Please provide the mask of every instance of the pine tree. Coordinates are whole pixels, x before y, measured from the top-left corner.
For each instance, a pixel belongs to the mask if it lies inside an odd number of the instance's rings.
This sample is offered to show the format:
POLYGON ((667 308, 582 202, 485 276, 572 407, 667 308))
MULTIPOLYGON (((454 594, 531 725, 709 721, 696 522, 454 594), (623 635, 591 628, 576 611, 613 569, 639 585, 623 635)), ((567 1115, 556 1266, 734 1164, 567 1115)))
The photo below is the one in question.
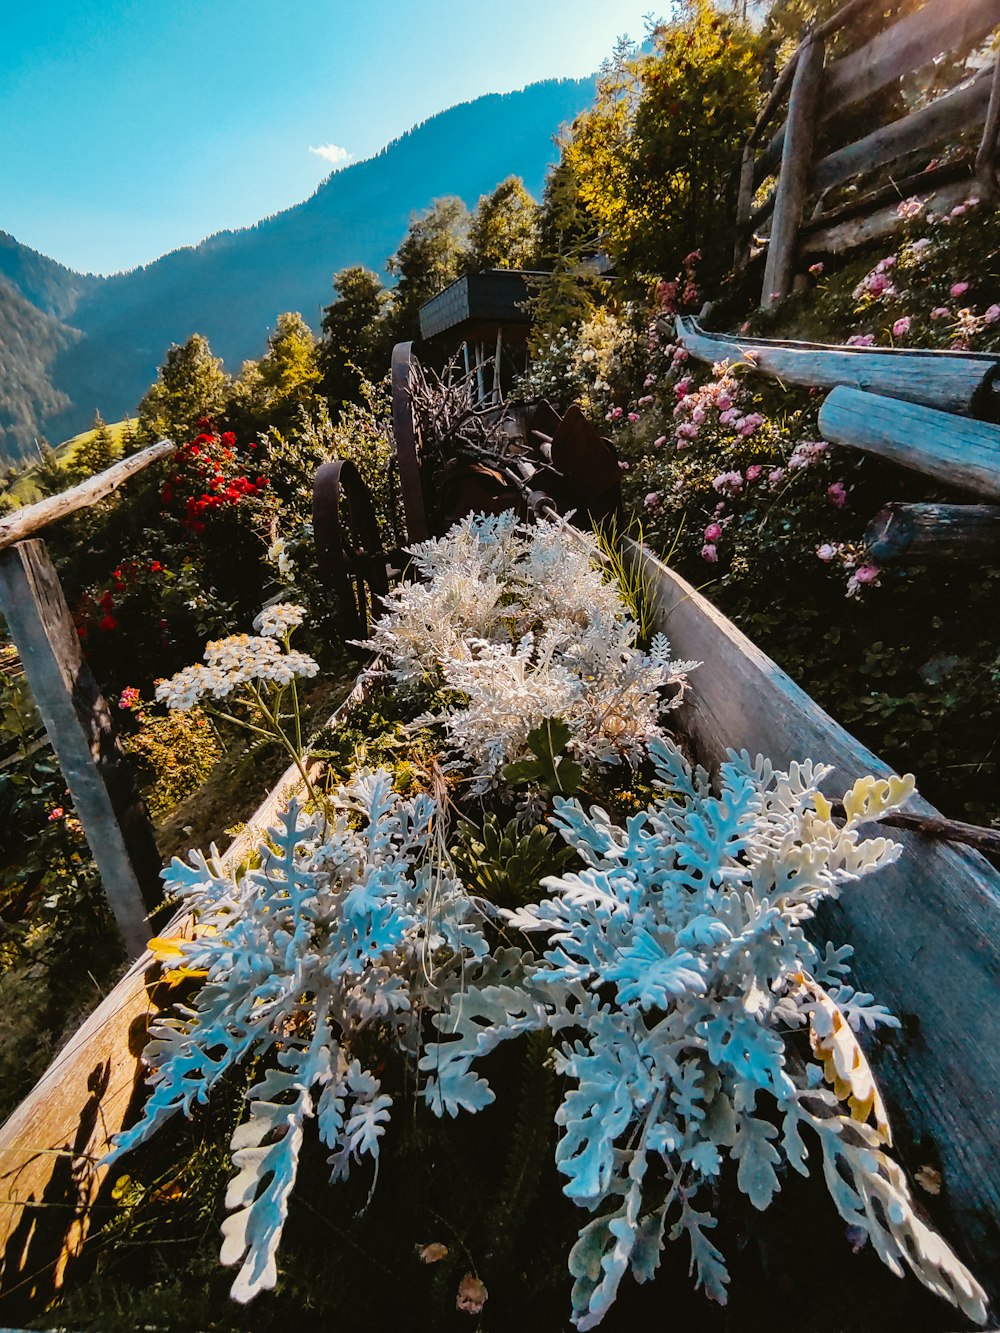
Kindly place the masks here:
POLYGON ((98 409, 95 413, 92 431, 76 448, 73 460, 74 470, 83 477, 93 476, 108 469, 115 461, 118 455, 118 450, 112 433, 98 409))
POLYGON ((171 346, 159 371, 157 382, 146 393, 139 405, 137 433, 142 443, 152 443, 162 438, 170 438, 180 445, 197 433, 199 419, 216 417, 225 408, 231 382, 223 369, 221 360, 213 356, 207 338, 194 333, 184 344, 171 346))

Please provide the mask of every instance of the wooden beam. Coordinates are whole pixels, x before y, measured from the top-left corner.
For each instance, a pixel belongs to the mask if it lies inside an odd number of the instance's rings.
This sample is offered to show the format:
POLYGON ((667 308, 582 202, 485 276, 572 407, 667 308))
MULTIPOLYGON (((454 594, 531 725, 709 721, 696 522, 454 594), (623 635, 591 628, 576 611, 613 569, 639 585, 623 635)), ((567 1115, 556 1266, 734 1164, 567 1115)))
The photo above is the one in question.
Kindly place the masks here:
POLYGON ((1000 53, 994 59, 990 97, 983 134, 975 161, 975 168, 981 197, 993 205, 997 202, 998 194, 995 164, 995 157, 1000 126, 1000 53))
POLYGON ((990 101, 991 75, 986 71, 970 84, 946 95, 905 117, 880 128, 861 139, 830 154, 817 163, 810 177, 810 190, 821 192, 887 165, 914 151, 928 148, 945 139, 957 138, 963 131, 984 123, 990 101))
POLYGON ((149 933, 146 917, 162 898, 159 874, 161 864, 151 824, 133 783, 127 760, 118 747, 109 710, 82 656, 78 637, 56 573, 42 541, 22 542, 0 554, 0 608, 21 658, 25 674, 101 876, 103 886, 130 957, 142 953, 149 933))
POLYGON ((761 308, 766 310, 790 292, 798 250, 798 233, 805 202, 812 159, 818 95, 823 72, 824 50, 822 42, 814 39, 807 43, 798 62, 792 85, 770 240, 766 263, 761 308))
POLYGON ((763 339, 705 332, 696 318, 683 316, 676 319, 675 334, 678 341, 694 358, 711 365, 724 359, 751 360, 755 369, 785 383, 828 389, 843 385, 897 399, 934 406, 950 413, 996 415, 1000 406, 1000 356, 884 348, 866 348, 763 339))
POLYGON ((887 459, 944 484, 994 502, 1000 500, 1000 426, 962 418, 925 407, 840 386, 832 391, 819 410, 819 428, 825 439, 887 459))
POLYGON ((746 269, 751 253, 750 223, 754 189, 753 182, 754 153, 752 146, 748 144, 744 149, 741 165, 738 195, 736 227, 736 238, 734 250, 734 268, 737 274, 741 273, 746 269))
MULTIPOLYGON (((163 997, 154 995, 162 967, 145 951, 54 1059, 40 1080, 0 1129, 0 1298, 19 1287, 49 1291, 60 1287, 67 1264, 79 1254, 91 1224, 92 1210, 108 1172, 95 1164, 110 1147, 113 1135, 134 1122, 144 1090, 145 1070, 141 1059, 149 1019, 163 997)), ((303 784, 298 768, 292 764, 221 858, 222 874, 234 875, 303 784)), ((340 724, 363 692, 359 685, 326 722, 328 727, 340 724)), ((164 936, 189 932, 191 919, 181 910, 161 932, 164 936)))
POLYGON ((873 214, 882 206, 891 205, 895 211, 901 200, 914 196, 926 199, 941 187, 964 181, 969 192, 974 188, 973 165, 971 156, 967 153, 957 156, 944 164, 900 177, 890 178, 887 184, 851 197, 831 208, 817 211, 802 227, 803 248, 808 249, 808 238, 813 231, 820 231, 844 221, 873 214))
MULTIPOLYGON (((822 908, 816 937, 850 942, 856 949, 854 985, 871 992, 901 1018, 904 1028, 868 1051, 892 1110, 906 1122, 907 1136, 920 1144, 921 1160, 940 1162, 951 1218, 939 1212, 939 1200, 923 1200, 947 1236, 997 1300, 1000 1293, 1000 1044, 996 1039, 1000 984, 1000 875, 980 854, 905 831, 891 833, 905 847, 901 861, 822 908)), ((863 774, 888 775, 889 768, 833 720, 770 659, 691 586, 644 549, 627 545, 655 599, 657 628, 665 632, 677 657, 701 661, 677 717, 700 762, 717 766, 730 747, 766 755, 779 767, 810 757, 833 764, 834 772, 823 787, 837 796, 863 774)), ((906 809, 932 818, 938 812, 916 797, 906 809)))
MULTIPOLYGON (((801 240, 802 253, 806 255, 832 255, 848 253, 872 241, 886 238, 898 231, 904 225, 897 212, 899 197, 892 203, 860 216, 855 216, 824 226, 822 219, 815 219, 810 227, 803 229, 801 240)), ((971 183, 969 178, 937 187, 929 196, 924 195, 925 202, 941 216, 969 196, 971 183)))
POLYGON ((867 100, 905 75, 923 67, 945 52, 963 54, 980 43, 1000 21, 1000 0, 930 0, 922 9, 908 15, 874 37, 862 48, 828 65, 824 82, 822 120, 829 123, 853 105, 867 100))
POLYGON ((1000 563, 1000 506, 980 505, 890 504, 873 519, 865 534, 864 543, 875 559, 882 563, 902 560, 917 562, 962 560, 1000 563))
POLYGON ((65 491, 19 509, 0 520, 0 550, 38 532, 51 523, 83 508, 89 507, 113 492, 127 480, 160 459, 175 453, 177 446, 172 441, 163 440, 118 462, 108 469, 65 491))

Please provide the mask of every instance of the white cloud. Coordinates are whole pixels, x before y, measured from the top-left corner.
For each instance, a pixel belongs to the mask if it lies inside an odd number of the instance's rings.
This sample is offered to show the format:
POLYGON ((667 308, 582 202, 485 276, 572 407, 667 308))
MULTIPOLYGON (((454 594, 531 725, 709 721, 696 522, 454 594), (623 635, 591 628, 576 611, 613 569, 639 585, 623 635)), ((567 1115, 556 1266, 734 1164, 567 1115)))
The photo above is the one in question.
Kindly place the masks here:
POLYGON ((331 143, 321 146, 309 146, 309 152, 315 154, 334 166, 341 166, 348 162, 352 156, 351 152, 343 147, 331 143))

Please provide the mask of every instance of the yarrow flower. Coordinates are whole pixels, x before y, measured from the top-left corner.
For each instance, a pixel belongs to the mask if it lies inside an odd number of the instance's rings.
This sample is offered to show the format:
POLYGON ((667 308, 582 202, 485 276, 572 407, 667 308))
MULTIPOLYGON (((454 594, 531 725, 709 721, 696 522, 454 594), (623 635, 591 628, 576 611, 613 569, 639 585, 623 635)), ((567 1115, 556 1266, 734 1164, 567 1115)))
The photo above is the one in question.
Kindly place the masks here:
POLYGON ((253 621, 254 627, 263 637, 280 638, 302 623, 305 617, 305 611, 302 606, 290 603, 279 603, 263 609, 253 621))
MULTIPOLYGON (((155 698, 174 710, 187 711, 202 697, 227 698, 239 687, 257 681, 283 689, 298 677, 312 678, 318 673, 318 665, 311 657, 297 650, 285 651, 280 643, 272 637, 241 634, 207 643, 204 655, 205 664, 195 664, 156 684, 155 698)), ((291 611, 298 613, 302 608, 292 607, 291 611)))

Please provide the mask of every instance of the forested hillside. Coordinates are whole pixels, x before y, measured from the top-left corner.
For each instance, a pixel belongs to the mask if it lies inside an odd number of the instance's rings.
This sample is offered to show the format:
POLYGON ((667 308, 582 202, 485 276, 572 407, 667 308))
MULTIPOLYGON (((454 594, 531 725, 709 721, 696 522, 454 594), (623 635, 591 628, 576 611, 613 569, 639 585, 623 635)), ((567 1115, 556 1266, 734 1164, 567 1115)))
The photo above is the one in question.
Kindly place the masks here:
MULTIPOLYGON (((332 174, 309 199, 248 229, 219 233, 192 247, 175 251, 144 267, 103 280, 80 276, 0 236, 0 269, 31 303, 80 329, 81 339, 50 327, 47 340, 59 335, 63 350, 49 370, 51 385, 10 345, 5 353, 13 363, 10 381, 20 385, 17 413, 9 416, 0 451, 11 458, 42 431, 60 439, 86 427, 98 408, 109 421, 133 412, 169 345, 201 332, 232 371, 246 358, 259 356, 280 312, 297 309, 317 331, 335 271, 358 263, 380 272, 404 235, 410 215, 443 195, 458 195, 470 205, 512 173, 521 176, 530 192, 539 195, 547 167, 555 160, 554 132, 591 102, 595 84, 590 79, 541 82, 512 94, 488 95, 435 116, 390 144, 379 155, 332 174)), ((0 347, 8 341, 0 327, 0 347)))

